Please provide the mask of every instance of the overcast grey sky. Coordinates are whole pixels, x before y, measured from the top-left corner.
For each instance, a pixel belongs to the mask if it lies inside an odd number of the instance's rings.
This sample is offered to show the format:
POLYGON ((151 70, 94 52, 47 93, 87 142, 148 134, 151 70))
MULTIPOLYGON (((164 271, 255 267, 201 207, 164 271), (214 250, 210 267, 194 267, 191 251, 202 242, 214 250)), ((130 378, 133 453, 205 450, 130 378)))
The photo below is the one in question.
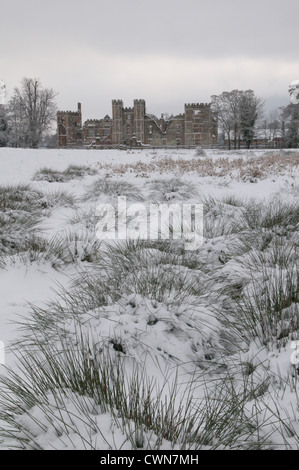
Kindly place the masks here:
POLYGON ((0 0, 1 9, 0 46, 0 78, 5 81, 9 97, 15 86, 19 86, 23 77, 39 77, 44 86, 55 89, 58 93, 57 102, 60 110, 75 109, 79 100, 82 104, 83 118, 100 118, 107 114, 111 115, 111 99, 124 99, 124 106, 132 106, 133 98, 145 98, 147 105, 147 111, 159 115, 164 112, 179 113, 184 111, 184 102, 209 102, 211 95, 234 89, 253 89, 258 96, 267 100, 267 109, 289 103, 288 86, 292 80, 299 79, 299 0, 65 0, 0 0))

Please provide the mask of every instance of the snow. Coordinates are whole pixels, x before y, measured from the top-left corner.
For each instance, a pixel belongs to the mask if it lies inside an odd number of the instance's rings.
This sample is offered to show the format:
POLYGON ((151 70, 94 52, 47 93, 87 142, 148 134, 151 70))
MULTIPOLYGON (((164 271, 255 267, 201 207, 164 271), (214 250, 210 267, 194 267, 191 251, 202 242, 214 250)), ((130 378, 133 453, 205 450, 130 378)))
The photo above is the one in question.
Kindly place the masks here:
MULTIPOLYGON (((53 296, 53 289, 57 288, 57 283, 61 284, 66 283, 66 275, 58 272, 53 273, 53 270, 49 264, 42 265, 35 263, 28 265, 18 262, 12 263, 6 267, 6 269, 0 271, 0 284, 1 288, 0 305, 0 313, 1 311, 0 322, 1 339, 7 347, 16 337, 18 333, 17 324, 21 317, 28 315, 29 304, 33 303, 37 305, 42 303, 53 296)), ((10 365, 13 360, 13 353, 6 347, 5 361, 6 365, 10 365)))
POLYGON ((292 81, 289 87, 289 92, 291 96, 291 103, 294 104, 299 104, 299 80, 295 80, 293 81, 292 81))
MULTIPOLYGON (((299 185, 299 165, 289 163, 296 151, 290 151, 288 163, 273 165, 273 170, 253 176, 250 172, 244 175, 238 169, 237 163, 240 159, 246 162, 274 154, 279 155, 279 150, 224 151, 206 150, 207 158, 214 167, 215 173, 201 176, 193 163, 205 158, 196 156, 195 150, 76 150, 20 149, 0 148, 0 186, 28 184, 44 193, 46 199, 56 191, 65 190, 76 197, 75 206, 57 205, 44 215, 34 234, 47 238, 49 245, 55 236, 66 237, 69 251, 63 267, 51 257, 32 258, 16 254, 5 257, 5 264, 2 270, 0 261, 0 340, 5 346, 5 366, 15 369, 18 360, 10 349, 10 345, 22 338, 24 333, 18 323, 31 320, 31 305, 42 307, 58 300, 59 289, 63 288, 72 295, 73 282, 87 269, 95 286, 101 282, 101 278, 86 257, 86 253, 92 257, 99 249, 90 236, 96 205, 92 199, 83 202, 81 198, 98 178, 132 184, 144 199, 145 204, 151 202, 151 194, 169 201, 201 201, 210 197, 216 200, 235 197, 245 201, 253 200, 263 203, 278 199, 289 202, 298 201, 299 185), (62 172, 70 165, 82 165, 95 169, 96 173, 58 183, 34 179, 35 173, 45 166, 62 172), (223 170, 223 159, 237 164, 228 173, 223 170), (171 192, 165 182, 177 179, 180 185, 171 192), (165 159, 171 159, 172 163, 164 166, 165 159), (186 196, 191 189, 191 184, 195 193, 186 196)), ((154 248, 141 258, 145 262, 123 277, 118 291, 103 305, 88 309, 76 318, 72 316, 64 321, 63 328, 68 341, 75 341, 78 327, 85 336, 115 356, 121 351, 127 359, 129 372, 133 363, 141 366, 161 386, 166 377, 172 380, 177 367, 184 384, 190 378, 207 370, 207 361, 214 361, 207 373, 214 377, 220 372, 223 357, 229 353, 228 362, 234 360, 234 354, 239 355, 240 363, 250 364, 254 371, 249 378, 253 383, 262 387, 266 375, 271 377, 272 383, 265 400, 270 408, 260 406, 263 414, 269 413, 269 427, 274 418, 270 412, 275 396, 285 411, 285 418, 294 410, 292 425, 298 432, 297 384, 292 389, 286 385, 283 393, 281 384, 275 389, 274 378, 284 380, 292 374, 291 355, 291 338, 287 338, 284 347, 268 349, 257 341, 236 353, 237 344, 232 344, 230 336, 217 312, 220 307, 231 318, 231 299, 217 297, 218 287, 241 284, 253 289, 251 273, 245 268, 249 258, 246 254, 239 255, 237 244, 240 240, 234 230, 246 208, 217 201, 204 216, 214 234, 211 238, 206 238, 198 259, 198 266, 190 268, 187 259, 174 262, 163 257, 159 250, 154 248), (166 288, 154 300, 143 291, 143 286, 157 279, 166 288), (126 286, 136 285, 139 280, 137 292, 126 292, 126 286), (199 303, 194 301, 195 292, 202 292, 199 303), (179 291, 180 282, 184 284, 184 289, 179 291)), ((61 390, 57 396, 50 391, 45 399, 46 406, 34 405, 29 414, 24 413, 17 418, 19 423, 28 427, 35 436, 35 445, 45 449, 132 449, 128 436, 134 424, 128 421, 122 429, 115 417, 103 410, 92 398, 80 396, 69 390, 61 390), (85 407, 87 411, 83 421, 77 411, 85 407), (53 416, 50 424, 45 409, 53 416), (56 405, 61 398, 61 409, 56 405)), ((154 446, 156 437, 152 431, 144 430, 143 448, 154 446)), ((272 435, 273 445, 281 445, 279 432, 272 435)), ((159 448, 170 449, 174 445, 165 439, 159 448)), ((114 201, 113 196, 103 195, 98 202, 114 201)), ((261 236, 252 230, 253 242, 258 245, 261 236)), ((293 435, 288 442, 291 447, 296 447, 297 441, 293 435)), ((296 245, 298 230, 290 229, 296 245)), ((10 448, 11 440, 7 439, 0 447, 10 448)), ((249 414, 254 404, 249 401, 246 405, 249 414)), ((124 257, 122 269, 132 260, 124 257)), ((202 398, 203 389, 198 387, 196 394, 202 398)), ((4 366, 0 364, 0 373, 7 374, 4 366)), ((115 267, 107 260, 111 273, 115 267)))

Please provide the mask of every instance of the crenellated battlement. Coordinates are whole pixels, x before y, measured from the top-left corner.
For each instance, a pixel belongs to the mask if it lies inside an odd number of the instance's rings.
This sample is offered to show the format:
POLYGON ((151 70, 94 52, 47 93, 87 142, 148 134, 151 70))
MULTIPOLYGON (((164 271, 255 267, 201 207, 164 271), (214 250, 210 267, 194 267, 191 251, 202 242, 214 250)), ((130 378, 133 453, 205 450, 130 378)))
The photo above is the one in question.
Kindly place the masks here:
POLYGON ((84 125, 93 124, 97 124, 101 121, 98 119, 89 119, 85 121, 84 125))
POLYGON ((82 103, 78 102, 77 107, 77 111, 69 111, 71 110, 63 111, 60 110, 57 112, 57 116, 67 115, 72 116, 77 116, 81 117, 81 104, 82 103))
POLYGON ((80 115, 80 111, 57 111, 57 116, 69 115, 72 116, 78 116, 80 115))
POLYGON ((185 108, 192 108, 197 107, 195 108, 206 107, 210 107, 210 103, 187 103, 186 105, 185 103, 185 108))

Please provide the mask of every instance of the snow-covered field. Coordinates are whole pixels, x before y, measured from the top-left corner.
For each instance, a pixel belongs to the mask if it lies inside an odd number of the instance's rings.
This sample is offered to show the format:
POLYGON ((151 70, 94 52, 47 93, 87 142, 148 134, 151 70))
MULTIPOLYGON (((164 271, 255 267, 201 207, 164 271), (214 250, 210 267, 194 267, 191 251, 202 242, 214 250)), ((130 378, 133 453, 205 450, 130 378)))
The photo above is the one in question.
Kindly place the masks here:
POLYGON ((5 364, 0 365, 0 413, 1 423, 0 448, 69 449, 295 449, 299 448, 298 383, 295 342, 298 330, 299 298, 298 252, 299 240, 299 152, 293 150, 207 151, 201 156, 194 150, 29 150, 0 148, 0 340, 5 346, 5 364), (102 241, 96 237, 96 208, 99 203, 117 204, 117 196, 127 196, 127 203, 202 203, 204 208, 203 246, 198 250, 185 250, 183 240, 102 241))

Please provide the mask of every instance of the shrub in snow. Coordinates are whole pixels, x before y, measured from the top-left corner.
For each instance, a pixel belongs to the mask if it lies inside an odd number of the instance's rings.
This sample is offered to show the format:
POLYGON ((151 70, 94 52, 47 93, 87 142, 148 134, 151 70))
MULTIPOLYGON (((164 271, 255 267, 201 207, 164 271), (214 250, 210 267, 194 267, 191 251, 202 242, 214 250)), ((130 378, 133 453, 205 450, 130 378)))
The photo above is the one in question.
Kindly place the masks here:
POLYGON ((35 181, 46 181, 50 183, 55 182, 65 182, 65 179, 63 173, 59 172, 59 171, 44 167, 35 173, 32 179, 35 181))
POLYGON ((50 183, 55 182, 67 182, 73 179, 82 178, 87 175, 95 175, 97 172, 97 170, 86 166, 70 165, 63 171, 60 171, 45 167, 37 171, 34 175, 32 179, 35 181, 46 181, 50 183))
POLYGON ((29 185, 20 185, 13 186, 0 186, 0 253, 12 253, 22 248, 26 242, 29 233, 33 231, 41 220, 44 214, 45 202, 42 192, 34 189, 29 185))
POLYGON ((150 190, 149 195, 149 200, 152 202, 170 202, 174 201, 187 200, 196 197, 197 193, 196 186, 192 183, 188 181, 181 180, 180 178, 172 178, 164 179, 165 178, 151 181, 147 184, 150 190))
POLYGON ((207 157, 207 153, 206 152, 201 146, 197 146, 196 148, 195 155, 197 157, 207 157))
POLYGON ((97 201, 100 197, 102 198, 115 199, 119 196, 124 196, 133 201, 142 201, 143 199, 142 195, 139 188, 130 183, 123 181, 116 180, 112 180, 107 178, 100 178, 95 180, 91 185, 87 187, 84 195, 82 198, 82 202, 88 202, 97 201))

